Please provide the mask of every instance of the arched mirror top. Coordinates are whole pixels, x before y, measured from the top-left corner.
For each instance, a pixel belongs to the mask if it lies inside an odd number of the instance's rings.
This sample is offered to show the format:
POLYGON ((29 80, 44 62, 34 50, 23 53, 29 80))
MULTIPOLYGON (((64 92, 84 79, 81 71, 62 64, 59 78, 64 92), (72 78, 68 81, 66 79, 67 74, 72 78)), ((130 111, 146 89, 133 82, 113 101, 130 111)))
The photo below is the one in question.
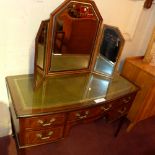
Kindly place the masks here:
POLYGON ((90 0, 67 0, 51 14, 49 26, 49 32, 50 30, 49 36, 50 38, 48 42, 50 43, 49 47, 48 56, 48 73, 50 74, 59 73, 63 72, 62 73, 82 71, 90 70, 91 66, 91 62, 92 62, 96 44, 98 34, 102 22, 102 18, 94 2, 90 0))

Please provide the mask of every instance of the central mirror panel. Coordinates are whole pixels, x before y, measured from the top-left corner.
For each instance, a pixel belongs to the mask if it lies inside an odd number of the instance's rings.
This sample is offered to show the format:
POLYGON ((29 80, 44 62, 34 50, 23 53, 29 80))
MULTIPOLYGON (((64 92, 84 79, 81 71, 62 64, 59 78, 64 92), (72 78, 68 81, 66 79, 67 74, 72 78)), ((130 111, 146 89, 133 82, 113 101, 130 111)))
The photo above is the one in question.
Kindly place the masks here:
POLYGON ((89 3, 92 1, 68 1, 70 2, 65 5, 53 16, 52 21, 53 26, 52 35, 53 41, 52 39, 51 56, 49 70, 51 72, 64 71, 77 70, 88 69, 91 62, 92 57, 96 39, 99 28, 100 20, 99 16, 97 14, 93 5, 91 5, 95 3, 89 3))

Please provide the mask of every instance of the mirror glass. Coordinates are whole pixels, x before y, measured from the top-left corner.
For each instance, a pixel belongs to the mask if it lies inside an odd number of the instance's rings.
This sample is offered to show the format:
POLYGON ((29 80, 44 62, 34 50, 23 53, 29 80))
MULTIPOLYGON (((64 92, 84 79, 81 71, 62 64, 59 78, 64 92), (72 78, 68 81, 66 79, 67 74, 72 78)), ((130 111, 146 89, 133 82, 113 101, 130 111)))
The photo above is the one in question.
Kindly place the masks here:
POLYGON ((101 43, 99 47, 99 54, 98 54, 96 63, 95 67, 95 71, 99 73, 104 74, 108 76, 112 76, 114 72, 115 68, 122 50, 122 46, 124 45, 124 40, 118 28, 106 25, 105 24, 103 31, 101 39, 101 43))
POLYGON ((53 38, 51 55, 50 72, 60 71, 71 70, 85 69, 89 67, 90 61, 94 47, 94 45, 99 25, 99 18, 93 7, 91 3, 87 3, 75 1, 71 1, 53 16, 53 38))

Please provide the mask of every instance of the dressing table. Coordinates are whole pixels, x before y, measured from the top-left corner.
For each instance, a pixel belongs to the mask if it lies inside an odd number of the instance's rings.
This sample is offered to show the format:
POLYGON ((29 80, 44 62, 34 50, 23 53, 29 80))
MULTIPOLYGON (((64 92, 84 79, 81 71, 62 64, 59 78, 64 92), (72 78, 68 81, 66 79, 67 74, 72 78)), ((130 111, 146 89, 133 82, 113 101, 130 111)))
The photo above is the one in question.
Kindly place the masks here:
POLYGON ((20 150, 33 146, 40 145, 57 141, 68 135, 71 128, 75 125, 94 121, 102 117, 105 117, 107 121, 111 122, 127 115, 138 90, 136 86, 117 73, 117 67, 124 43, 124 40, 118 28, 108 25, 104 25, 102 22, 102 18, 94 2, 90 0, 66 0, 54 11, 50 14, 50 19, 42 21, 35 40, 35 50, 34 73, 33 75, 19 75, 6 77, 7 86, 10 106, 10 110, 15 137, 18 145, 17 148, 20 150))
POLYGON ((93 74, 85 73, 73 75, 65 75, 58 77, 51 77, 40 86, 40 88, 35 91, 33 89, 33 75, 25 75, 13 76, 7 77, 7 83, 9 91, 10 110, 17 140, 19 147, 24 147, 42 144, 56 141, 65 137, 69 132, 70 128, 74 125, 82 123, 90 122, 102 117, 106 117, 108 121, 112 121, 118 119, 122 116, 127 114, 133 101, 137 91, 137 87, 136 87, 128 81, 119 75, 114 78, 110 80, 102 76, 93 74))

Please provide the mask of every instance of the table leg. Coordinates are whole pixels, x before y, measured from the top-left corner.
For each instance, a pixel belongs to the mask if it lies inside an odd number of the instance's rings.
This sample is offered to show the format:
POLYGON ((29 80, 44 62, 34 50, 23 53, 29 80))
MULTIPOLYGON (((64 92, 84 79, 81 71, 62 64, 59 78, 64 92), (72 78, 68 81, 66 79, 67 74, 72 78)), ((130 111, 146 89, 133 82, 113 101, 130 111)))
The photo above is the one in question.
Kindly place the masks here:
POLYGON ((124 117, 123 115, 120 119, 118 126, 114 135, 114 137, 117 137, 118 133, 119 133, 121 128, 123 124, 126 119, 126 114, 124 117))
POLYGON ((135 123, 130 123, 127 129, 127 132, 130 132, 132 130, 136 123, 134 122, 135 123))

